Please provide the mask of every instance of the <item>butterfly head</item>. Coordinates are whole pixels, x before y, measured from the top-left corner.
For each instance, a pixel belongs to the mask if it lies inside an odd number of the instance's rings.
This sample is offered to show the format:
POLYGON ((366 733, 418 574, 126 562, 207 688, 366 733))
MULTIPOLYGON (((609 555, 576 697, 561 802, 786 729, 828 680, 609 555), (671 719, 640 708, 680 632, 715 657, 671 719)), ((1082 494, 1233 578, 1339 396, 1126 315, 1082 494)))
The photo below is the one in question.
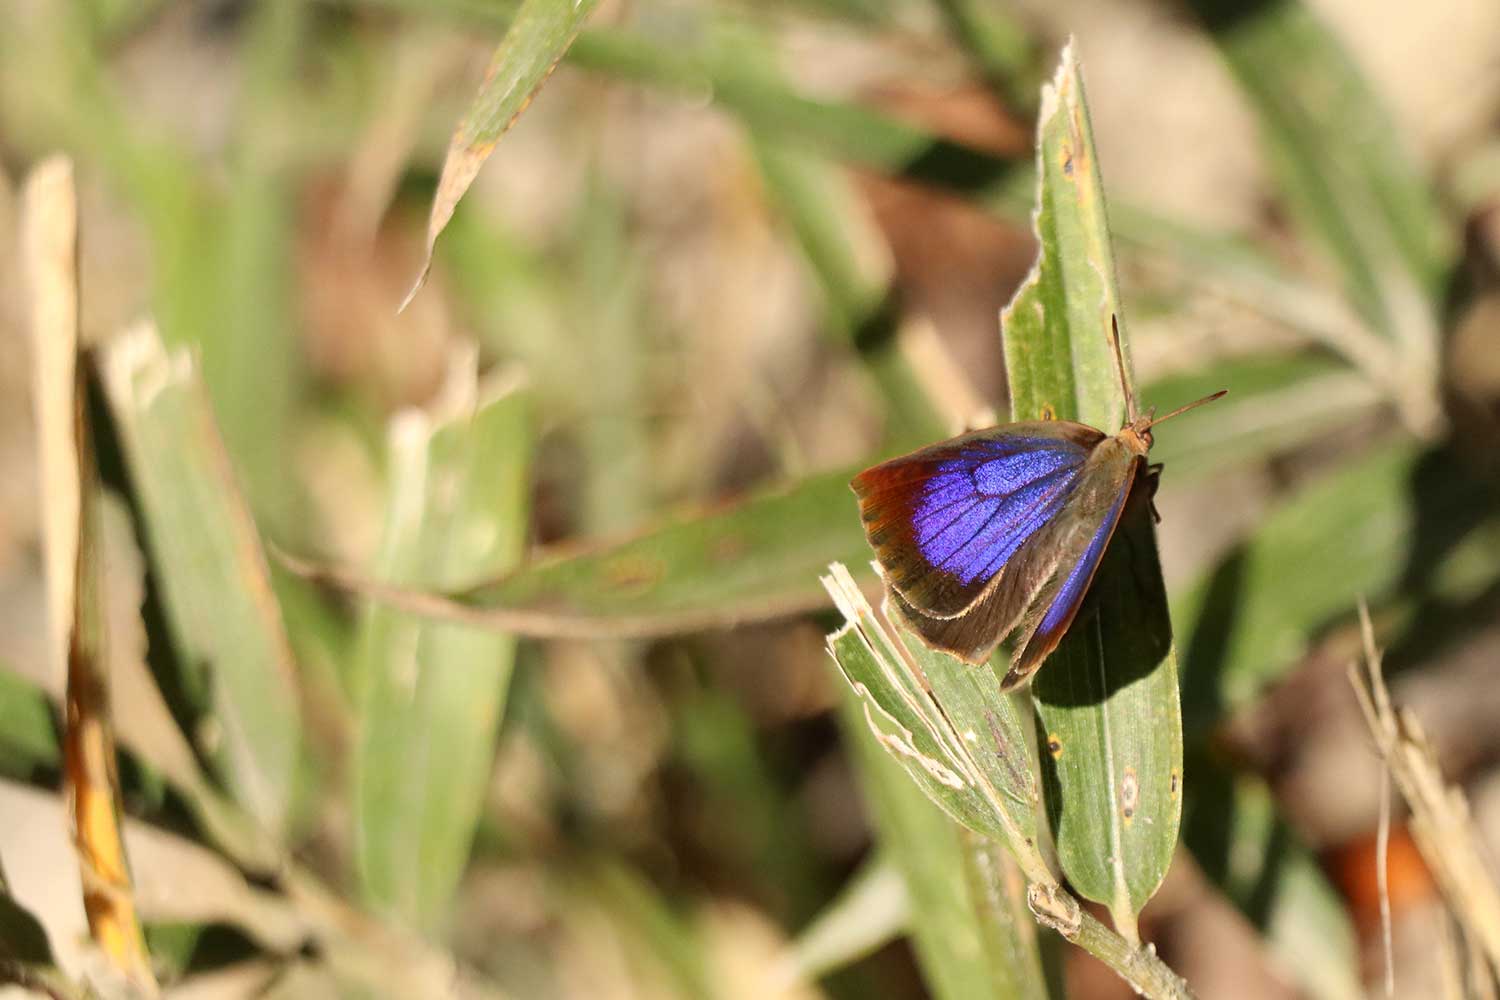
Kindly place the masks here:
POLYGON ((1218 399, 1226 394, 1228 390, 1222 390, 1178 408, 1159 418, 1155 416, 1154 406, 1144 414, 1132 416, 1116 437, 1138 455, 1145 456, 1155 442, 1151 430, 1154 426, 1199 406, 1218 399))
POLYGON ((1126 424, 1117 435, 1118 439, 1137 455, 1145 456, 1154 444, 1154 440, 1151 430, 1154 420, 1154 408, 1137 417, 1126 424))

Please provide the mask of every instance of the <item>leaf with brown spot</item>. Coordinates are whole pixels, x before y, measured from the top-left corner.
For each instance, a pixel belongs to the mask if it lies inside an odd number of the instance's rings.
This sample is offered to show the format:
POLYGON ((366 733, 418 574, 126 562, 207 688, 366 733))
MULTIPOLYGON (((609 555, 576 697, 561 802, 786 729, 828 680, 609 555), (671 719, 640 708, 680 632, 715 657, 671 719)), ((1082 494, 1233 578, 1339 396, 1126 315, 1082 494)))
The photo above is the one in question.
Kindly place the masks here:
POLYGON ((430 271, 436 239, 450 221, 456 207, 499 140, 517 120, 572 43, 597 0, 524 0, 490 62, 479 92, 452 137, 431 208, 423 267, 398 311, 403 311, 424 284, 430 271))
POLYGON ((665 520, 635 535, 593 548, 539 554, 514 573, 460 590, 430 591, 389 584, 362 575, 276 553, 290 572, 417 613, 543 638, 644 638, 763 621, 829 606, 829 597, 815 584, 817 574, 831 562, 865 560, 869 553, 847 482, 858 466, 812 476, 784 488, 767 491, 698 515, 686 514, 665 520), (728 561, 720 555, 731 544, 744 554, 728 561))
MULTIPOLYGON (((1118 931, 1133 940, 1136 914, 1156 890, 1174 853, 1182 800, 1167 794, 1170 772, 1182 765, 1182 743, 1176 660, 1153 527, 1143 505, 1129 507, 1107 550, 1083 610, 1031 688, 1048 750, 1042 760, 1048 812, 1062 868, 1078 894, 1108 905, 1118 931)), ((1071 44, 1051 85, 1044 89, 1038 123, 1038 210, 1033 220, 1041 247, 1032 275, 1001 316, 1013 419, 1029 419, 1049 408, 1059 416, 1111 431, 1121 425, 1126 409, 1122 378, 1108 337, 1112 316, 1118 321, 1125 381, 1131 372, 1129 331, 1116 278, 1104 185, 1092 135, 1081 69, 1071 44)))

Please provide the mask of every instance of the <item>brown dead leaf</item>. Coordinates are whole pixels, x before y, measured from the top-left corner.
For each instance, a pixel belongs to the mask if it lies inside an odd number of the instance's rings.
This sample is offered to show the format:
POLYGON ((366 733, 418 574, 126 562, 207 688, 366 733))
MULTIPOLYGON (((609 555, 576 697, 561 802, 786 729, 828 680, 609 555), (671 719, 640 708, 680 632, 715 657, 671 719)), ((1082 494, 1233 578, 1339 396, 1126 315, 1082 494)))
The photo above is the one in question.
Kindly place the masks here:
POLYGON ((23 193, 22 244, 30 308, 35 406, 42 493, 44 562, 46 570, 51 653, 55 664, 66 664, 64 776, 90 934, 118 973, 142 996, 159 994, 132 899, 131 883, 119 826, 118 783, 108 709, 108 685, 102 638, 104 633, 103 571, 97 546, 91 488, 93 473, 78 366, 77 209, 71 161, 57 156, 35 168, 23 193))

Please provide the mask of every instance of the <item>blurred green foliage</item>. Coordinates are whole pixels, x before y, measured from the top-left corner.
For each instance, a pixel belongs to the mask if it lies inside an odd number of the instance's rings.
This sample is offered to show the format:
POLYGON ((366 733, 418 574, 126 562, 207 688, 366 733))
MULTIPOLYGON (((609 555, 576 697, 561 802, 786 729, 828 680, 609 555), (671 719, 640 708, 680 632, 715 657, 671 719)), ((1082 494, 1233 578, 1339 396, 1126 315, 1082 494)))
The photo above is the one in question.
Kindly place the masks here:
MULTIPOLYGON (((135 390, 139 407, 98 408, 108 485, 128 500, 149 576, 139 618, 148 660, 115 672, 127 812, 179 837, 135 859, 142 880, 213 901, 187 918, 156 896, 141 900, 165 973, 176 980, 260 970, 306 988, 372 995, 647 996, 1062 996, 1056 936, 1033 923, 1006 857, 953 823, 874 747, 821 647, 833 620, 817 578, 835 560, 870 576, 847 477, 864 464, 958 429, 973 398, 1006 412, 993 310, 1027 265, 1035 176, 1028 145, 1040 86, 1070 28, 1085 60, 1114 42, 1067 3, 1049 21, 968 0, 604 4, 574 40, 548 33, 526 65, 562 67, 497 150, 437 244, 432 280, 398 319, 394 311, 421 264, 426 218, 447 149, 516 6, 476 0, 182 3, 21 4, 0 33, 0 152, 12 177, 58 147, 76 158, 83 181, 84 336, 98 344, 149 312, 174 363, 135 390), (856 936, 815 985, 787 972, 795 940, 876 848, 903 876, 911 951, 856 936), (268 543, 393 580, 440 587, 519 626, 504 634, 418 620, 276 570, 268 543), (442 428, 409 454, 387 446, 414 409, 442 428), (480 404, 483 379, 519 364, 526 390, 480 404), (184 866, 201 847, 236 874, 211 885, 184 866), (461 389, 445 376, 456 350, 478 353, 461 389), (964 285, 970 260, 996 261, 996 273, 964 285), (936 320, 944 356, 913 331, 936 320), (940 318, 978 315, 978 337, 940 318)), ((1110 217, 1144 401, 1166 409, 1223 386, 1231 397, 1162 430, 1164 542, 1166 581, 1182 674, 1184 864, 1241 911, 1307 996, 1346 997, 1358 977, 1349 912, 1261 775, 1221 748, 1227 720, 1342 640, 1363 594, 1414 671, 1433 649, 1467 642, 1500 585, 1494 422, 1455 389, 1454 331, 1490 281, 1460 237, 1476 199, 1432 181, 1338 37, 1300 2, 1195 3, 1177 28, 1217 51, 1258 128, 1269 202, 1288 221, 1231 233, 1139 203, 1110 186, 1110 217), (1184 331, 1207 317, 1227 331, 1212 345, 1184 331)), ((6 785, 58 786, 59 689, 28 639, 41 603, 23 507, 0 558, 0 772, 6 785)), ((0 953, 80 975, 57 925, 17 879, 0 886, 0 953)), ((1088 347, 1082 360, 1103 429, 1119 411, 1112 369, 1088 347)), ((5 872, 44 862, 18 821, 0 839, 5 872)), ((1176 837, 1156 830, 1149 887, 1130 893, 1133 911, 1160 879, 1176 837)))

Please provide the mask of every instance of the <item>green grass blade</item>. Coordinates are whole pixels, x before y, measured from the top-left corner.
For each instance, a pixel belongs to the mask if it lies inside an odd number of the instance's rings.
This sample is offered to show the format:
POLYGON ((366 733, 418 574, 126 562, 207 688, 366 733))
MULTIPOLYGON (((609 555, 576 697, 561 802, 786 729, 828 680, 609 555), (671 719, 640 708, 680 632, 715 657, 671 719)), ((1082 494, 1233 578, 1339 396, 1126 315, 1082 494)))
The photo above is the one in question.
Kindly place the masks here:
POLYGON ((1153 527, 1145 510, 1119 527, 1091 589, 1096 613, 1079 619, 1039 673, 1032 688, 1046 747, 1042 778, 1060 863, 1078 893, 1108 905, 1119 930, 1129 939, 1135 916, 1158 888, 1174 854, 1182 807, 1182 720, 1166 595, 1157 561, 1153 527))
POLYGON ((1352 615, 1357 599, 1364 594, 1377 606, 1398 594, 1420 600, 1453 588, 1472 592, 1494 581, 1500 561, 1500 521, 1494 487, 1467 470, 1464 457, 1445 451, 1427 451, 1403 441, 1391 442, 1307 485, 1262 521, 1253 538, 1231 551, 1215 568, 1173 600, 1172 615, 1185 639, 1184 704, 1190 732, 1199 733, 1275 681, 1299 661, 1322 630, 1352 615))
POLYGON ((197 370, 185 348, 167 352, 153 326, 142 325, 110 343, 102 360, 104 382, 143 517, 153 565, 163 593, 168 627, 187 688, 201 691, 213 728, 206 749, 231 793, 273 834, 284 831, 301 739, 299 702, 291 654, 255 526, 234 480, 197 370))
POLYGON ((968 54, 975 67, 995 94, 1016 109, 1034 110, 1042 70, 1038 66, 1036 48, 1016 14, 999 5, 978 0, 937 0, 937 6, 947 24, 949 32, 968 54))
MULTIPOLYGON (((902 875, 885 854, 875 852, 849 878, 839 892, 796 937, 782 963, 788 980, 811 981, 846 967, 876 951, 905 932, 910 925, 910 910, 906 885, 902 875)), ((905 778, 898 773, 894 779, 905 782, 905 778)))
POLYGON ((751 144, 767 188, 781 215, 790 225, 823 294, 829 330, 859 354, 888 404, 890 428, 900 437, 918 443, 944 436, 947 432, 899 348, 897 337, 901 316, 886 274, 871 273, 875 270, 856 250, 856 196, 847 178, 834 164, 776 141, 753 136, 751 144))
POLYGON ((525 608, 537 611, 536 633, 549 635, 646 636, 753 621, 828 606, 827 596, 814 582, 832 561, 865 561, 869 552, 858 523, 856 503, 847 483, 856 468, 813 476, 781 491, 766 493, 713 512, 672 518, 634 538, 594 550, 542 560, 500 580, 465 592, 463 602, 473 608, 525 608))
MULTIPOLYGON (((1153 531, 1143 505, 1120 528, 1091 590, 1097 614, 1083 613, 1038 676, 1033 693, 1050 752, 1043 761, 1049 812, 1063 869, 1079 893, 1108 906, 1122 935, 1133 941, 1136 914, 1159 885, 1175 847, 1181 808, 1181 726, 1175 658, 1153 531)), ((1042 248, 1032 274, 1001 316, 1014 419, 1034 419, 1047 414, 1082 421, 1113 433, 1127 412, 1108 332, 1113 315, 1125 334, 1099 171, 1079 67, 1069 47, 1053 84, 1044 90, 1038 128, 1039 207, 1034 221, 1042 248)))
POLYGON ((1170 376, 1149 383, 1143 395, 1163 412, 1231 386, 1231 395, 1194 414, 1191 420, 1174 421, 1156 430, 1152 459, 1165 464, 1172 484, 1262 462, 1267 458, 1312 443, 1375 412, 1384 401, 1380 392, 1370 381, 1332 358, 1313 355, 1235 359, 1202 371, 1170 376))
POLYGON ((430 271, 433 249, 461 199, 502 136, 521 115, 574 40, 598 0, 523 0, 491 61, 479 91, 452 137, 432 203, 427 235, 426 256, 422 269, 402 308, 421 287, 430 271))
POLYGON ((55 771, 61 766, 61 756, 56 721, 44 695, 35 688, 17 676, 13 665, 0 660, 0 775, 22 779, 30 778, 37 772, 55 771))
MULTIPOLYGON (((679 32, 667 43, 645 31, 596 26, 584 29, 566 57, 569 63, 617 80, 636 82, 695 102, 706 96, 764 140, 957 194, 1002 215, 1014 217, 1030 209, 1034 188, 1032 172, 1023 164, 938 135, 922 127, 859 104, 816 99, 758 73, 746 74, 731 50, 704 44, 705 30, 679 32)), ((1393 378, 1390 346, 1369 332, 1342 300, 1307 285, 1267 255, 1226 234, 1198 229, 1118 201, 1113 212, 1116 238, 1133 248, 1148 250, 1176 267, 1186 280, 1313 336, 1346 356, 1380 384, 1393 378)), ((507 24, 507 10, 444 0, 440 7, 445 14, 492 27, 507 24)), ((410 9, 414 0, 360 0, 361 5, 410 9)))
POLYGON ((1249 6, 1218 0, 1192 0, 1259 117, 1267 147, 1286 197, 1307 236, 1320 244, 1341 269, 1346 294, 1372 325, 1404 341, 1429 363, 1437 346, 1435 310, 1454 252, 1453 233, 1440 214, 1430 189, 1397 139, 1398 130, 1337 39, 1308 7, 1297 0, 1281 0, 1249 6))
MULTIPOLYGON (((201 344, 201 362, 218 423, 252 509, 262 523, 281 530, 295 523, 302 498, 297 488, 289 488, 287 442, 294 436, 295 406, 304 389, 306 373, 295 302, 298 191, 286 150, 287 111, 298 106, 298 61, 306 51, 310 10, 302 0, 276 0, 256 6, 247 19, 232 150, 221 197, 211 181, 194 218, 171 221, 182 230, 176 239, 197 238, 215 273, 206 311, 191 316, 197 327, 163 327, 168 341, 201 344)), ((173 297, 191 294, 180 284, 162 290, 173 297)))
MULTIPOLYGON (((425 930, 438 930, 466 864, 488 777, 514 655, 515 637, 467 626, 422 621, 378 605, 365 614, 358 639, 355 704, 361 729, 353 760, 357 868, 367 899, 425 930)), ((454 374, 452 412, 433 417, 413 411, 398 417, 392 429, 392 484, 379 570, 383 576, 429 584, 508 569, 520 559, 527 531, 532 429, 527 395, 513 383, 476 388, 472 368, 454 374)))
POLYGON ((864 704, 853 694, 844 697, 841 718, 860 771, 861 785, 883 848, 904 877, 910 911, 909 928, 926 984, 938 1000, 984 1000, 1004 998, 1046 998, 1049 994, 1038 945, 1039 932, 1026 907, 1023 879, 1011 869, 1009 860, 987 854, 974 836, 946 815, 891 755, 882 750, 870 733, 864 704), (975 860, 974 852, 983 853, 984 861, 975 860))
POLYGON ((868 604, 843 565, 835 564, 823 582, 845 617, 846 626, 829 637, 829 648, 849 685, 859 697, 869 731, 931 799, 955 821, 1010 846, 1030 878, 1053 881, 1038 853, 1036 829, 1039 796, 1029 749, 1028 729, 1012 698, 1001 693, 995 675, 929 649, 900 630, 889 629, 868 604))

